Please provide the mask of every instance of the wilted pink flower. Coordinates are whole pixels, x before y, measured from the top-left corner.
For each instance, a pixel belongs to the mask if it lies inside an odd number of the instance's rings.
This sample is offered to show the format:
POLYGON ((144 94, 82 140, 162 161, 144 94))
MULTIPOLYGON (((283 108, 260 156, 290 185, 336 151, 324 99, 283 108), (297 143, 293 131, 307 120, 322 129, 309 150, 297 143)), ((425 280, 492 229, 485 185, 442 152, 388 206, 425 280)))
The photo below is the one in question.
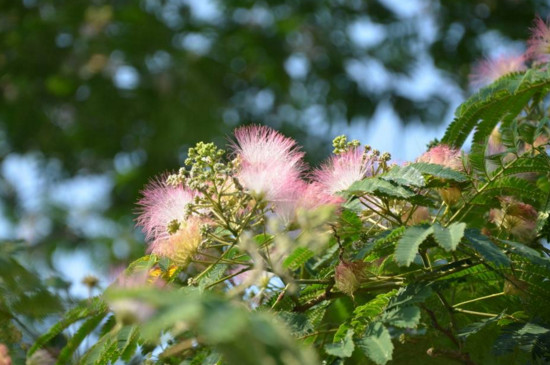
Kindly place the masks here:
POLYGON ((417 162, 420 162, 436 164, 459 171, 463 171, 464 169, 462 162, 461 155, 461 151, 457 149, 453 149, 446 145, 439 145, 434 147, 433 147, 417 159, 417 162))
POLYGON ((488 59, 478 62, 473 68, 472 74, 470 76, 470 82, 472 86, 477 87, 489 84, 503 76, 515 72, 526 70, 525 62, 525 58, 524 54, 519 56, 502 56, 495 59, 488 59))
POLYGON ((527 42, 528 46, 527 55, 531 58, 536 61, 542 62, 546 62, 550 61, 550 26, 546 23, 539 17, 537 17, 534 22, 535 23, 533 28, 531 28, 532 33, 531 36, 527 42))
POLYGON ((142 226, 147 239, 151 242, 150 251, 156 254, 170 258, 179 263, 186 263, 199 246, 201 238, 200 227, 202 220, 196 217, 187 217, 186 210, 188 204, 192 203, 196 193, 182 186, 173 186, 161 181, 154 181, 143 191, 143 197, 138 203, 141 213, 137 220, 138 225, 142 226))
POLYGON ((489 220, 493 223, 503 228, 509 232, 522 242, 530 242, 536 237, 536 229, 537 212, 535 208, 528 204, 520 202, 512 197, 499 197, 502 209, 491 209, 489 216, 489 220))
POLYGON ((365 159, 363 151, 359 148, 355 148, 343 153, 333 156, 323 165, 313 173, 313 180, 321 186, 321 190, 326 194, 333 195, 338 192, 349 188, 354 182, 362 180, 369 173, 370 161, 365 159))
POLYGON ((346 261, 342 261, 336 266, 335 271, 335 286, 341 291, 352 297, 354 292, 358 289, 361 284, 367 277, 365 270, 367 266, 366 262, 360 261, 354 261, 350 262, 346 261))
POLYGON ((273 202, 293 200, 296 190, 302 186, 300 175, 304 167, 303 160, 303 153, 299 151, 294 140, 286 137, 274 130, 264 126, 247 126, 236 129, 235 134, 237 143, 233 145, 234 152, 239 160, 240 166, 236 176, 242 186, 254 194, 264 197, 268 201, 273 202))

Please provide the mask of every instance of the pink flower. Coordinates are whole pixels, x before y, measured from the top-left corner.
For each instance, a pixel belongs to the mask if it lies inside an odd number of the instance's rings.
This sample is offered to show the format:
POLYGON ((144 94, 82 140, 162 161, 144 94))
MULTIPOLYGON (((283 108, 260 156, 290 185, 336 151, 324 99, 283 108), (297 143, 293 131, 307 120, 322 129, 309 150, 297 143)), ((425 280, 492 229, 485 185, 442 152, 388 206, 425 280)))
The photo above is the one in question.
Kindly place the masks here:
POLYGON ((240 164, 236 176, 242 186, 253 194, 260 196, 271 202, 284 202, 294 200, 296 195, 296 191, 300 189, 303 182, 299 177, 304 168, 303 158, 304 154, 297 148, 295 141, 282 135, 273 129, 263 126, 247 126, 236 129, 235 134, 237 143, 232 146, 240 164))
POLYGON ((320 184, 316 182, 308 183, 302 181, 302 184, 296 188, 293 198, 287 201, 278 203, 274 210, 276 214, 286 222, 291 222, 295 217, 297 209, 304 209, 309 210, 318 208, 322 206, 331 205, 335 206, 345 202, 344 198, 328 194, 325 188, 320 184))
POLYGON ((461 156, 461 151, 457 149, 453 149, 446 145, 439 145, 434 147, 433 147, 417 159, 417 162, 421 162, 441 165, 445 167, 460 171, 463 171, 464 169, 461 156))
POLYGON ((527 55, 531 58, 536 61, 542 62, 546 62, 550 61, 550 26, 546 23, 539 17, 536 17, 534 23, 535 23, 533 28, 531 28, 532 33, 531 36, 527 42, 528 46, 527 55))
POLYGON ((472 74, 470 76, 470 82, 473 87, 478 87, 492 83, 501 77, 510 73, 522 71, 526 69, 525 63, 525 58, 524 54, 519 56, 502 56, 495 59, 490 59, 484 60, 476 64, 473 68, 472 74))
POLYGON ((167 257, 179 264, 187 264, 192 257, 196 254, 202 241, 201 226, 204 222, 202 219, 195 217, 190 217, 185 222, 181 223, 177 231, 163 239, 153 241, 149 248, 152 253, 160 256, 167 257))
POLYGON ((182 186, 173 186, 161 181, 152 181, 143 192, 143 197, 138 203, 141 213, 137 219, 137 224, 142 226, 147 240, 151 242, 150 251, 156 254, 170 258, 179 263, 184 263, 189 259, 199 246, 201 239, 200 226, 203 220, 196 217, 188 217, 186 213, 187 206, 192 203, 197 193, 182 186))
POLYGON ((330 195, 335 195, 337 192, 348 189, 354 182, 362 180, 369 173, 369 168, 372 164, 371 160, 366 160, 363 151, 357 148, 355 148, 343 153, 333 156, 319 169, 313 173, 313 180, 321 187, 311 187, 330 195))

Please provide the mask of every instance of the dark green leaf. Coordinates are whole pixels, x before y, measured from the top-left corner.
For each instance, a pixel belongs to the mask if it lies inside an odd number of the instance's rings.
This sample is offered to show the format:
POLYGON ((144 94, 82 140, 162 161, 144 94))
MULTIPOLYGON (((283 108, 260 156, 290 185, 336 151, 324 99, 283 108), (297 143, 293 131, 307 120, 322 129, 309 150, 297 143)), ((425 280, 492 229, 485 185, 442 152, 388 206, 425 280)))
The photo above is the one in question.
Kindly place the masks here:
POLYGON ((421 226, 414 226, 407 228, 405 232, 397 244, 395 252, 395 261, 401 266, 409 266, 414 259, 418 251, 420 244, 433 232, 433 228, 431 226, 423 225, 421 226))
POLYGON ((379 365, 385 364, 392 359, 393 346, 389 332, 380 322, 373 322, 368 325, 363 338, 356 340, 356 343, 366 356, 379 365))
POLYGON ((436 177, 440 179, 451 180, 458 182, 464 182, 468 180, 466 175, 458 171, 437 164, 423 163, 413 163, 408 165, 423 174, 430 175, 436 177))
POLYGON ((416 169, 413 166, 409 165, 404 167, 398 166, 394 167, 387 173, 380 177, 385 180, 394 182, 400 185, 408 186, 421 187, 425 186, 425 181, 423 176, 420 171, 416 169))
POLYGON ((470 243, 470 244, 484 259, 497 265, 498 266, 509 266, 510 262, 509 258, 503 253, 501 249, 494 244, 488 237, 483 235, 477 231, 468 229, 470 230, 466 230, 465 236, 470 243))
POLYGON ((333 356, 344 358, 351 357, 355 348, 354 342, 353 341, 353 337, 354 333, 353 329, 349 329, 346 334, 342 341, 330 344, 325 345, 324 350, 325 348, 326 353, 333 356))
POLYGON ((404 306, 400 307, 394 307, 392 310, 386 311, 382 317, 382 321, 383 321, 392 326, 403 328, 416 328, 420 320, 421 314, 420 309, 415 306, 404 306))
POLYGON ((433 231, 434 237, 437 243, 443 248, 447 251, 454 251, 460 242, 464 234, 464 231, 467 225, 464 223, 455 222, 448 226, 449 227, 444 227, 436 223, 433 227, 433 231))

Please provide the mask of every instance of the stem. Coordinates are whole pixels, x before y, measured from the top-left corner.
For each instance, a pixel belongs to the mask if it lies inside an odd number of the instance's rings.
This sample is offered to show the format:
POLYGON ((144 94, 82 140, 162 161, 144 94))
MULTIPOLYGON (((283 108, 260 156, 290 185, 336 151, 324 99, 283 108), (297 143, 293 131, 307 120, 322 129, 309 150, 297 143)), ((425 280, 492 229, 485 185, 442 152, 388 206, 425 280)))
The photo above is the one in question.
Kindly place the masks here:
POLYGON ((482 300, 483 300, 500 296, 505 295, 504 291, 499 293, 497 293, 474 299, 458 303, 458 304, 453 305, 453 307, 456 311, 456 307, 482 300))
POLYGON ((454 311, 462 313, 475 315, 487 317, 494 317, 498 316, 498 314, 482 312, 466 310, 459 308, 453 308, 454 311))
POLYGON ((204 270, 195 277, 193 278, 193 282, 196 283, 201 277, 205 275, 216 265, 230 252, 232 247, 234 247, 235 243, 233 243, 215 262, 211 264, 204 270))
POLYGON ((225 281, 241 274, 252 269, 249 267, 247 267, 235 273, 231 274, 216 281, 206 286, 205 289, 208 289, 216 285, 225 281))
POLYGON ((290 285, 291 284, 286 284, 282 291, 279 294, 276 300, 272 306, 271 309, 274 310, 280 302, 281 302, 285 295, 290 285))
POLYGON ((441 332, 447 337, 459 348, 460 348, 460 344, 458 340, 454 335, 450 329, 445 328, 440 325, 434 312, 428 308, 424 305, 421 305, 422 309, 424 309, 429 316, 432 322, 433 327, 441 332))
POLYGON ((302 336, 297 339, 300 340, 310 337, 315 336, 320 334, 333 333, 337 332, 338 329, 330 329, 326 330, 322 330, 318 331, 302 336))
POLYGON ((467 203, 465 202, 455 213, 444 226, 447 227, 451 223, 462 213, 465 208, 467 208, 466 213, 470 211, 474 205, 470 203, 478 196, 488 188, 490 184, 500 177, 505 171, 518 161, 518 159, 515 159, 508 164, 502 167, 500 171, 491 178, 489 178, 486 184, 479 189, 477 189, 475 194, 469 199, 467 203))
POLYGON ((297 284, 329 284, 333 282, 333 280, 331 279, 297 279, 293 281, 297 284))

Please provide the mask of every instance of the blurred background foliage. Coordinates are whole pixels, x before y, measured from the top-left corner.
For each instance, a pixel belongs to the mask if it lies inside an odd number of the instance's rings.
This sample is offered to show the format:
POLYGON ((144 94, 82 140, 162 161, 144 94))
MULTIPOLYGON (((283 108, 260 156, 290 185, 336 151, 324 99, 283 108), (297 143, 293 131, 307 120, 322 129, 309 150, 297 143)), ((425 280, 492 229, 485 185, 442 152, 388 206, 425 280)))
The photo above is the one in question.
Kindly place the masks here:
MULTIPOLYGON (((202 139, 224 145, 232 128, 243 123, 266 123, 297 139, 307 150, 310 161, 317 162, 328 154, 332 136, 352 129, 364 132, 371 123, 385 123, 383 110, 389 110, 400 123, 447 124, 454 108, 468 93, 468 75, 474 60, 509 52, 522 53, 534 15, 548 16, 550 9, 547 0, 375 0, 310 0, 262 1, 240 0, 115 0, 111 1, 3 0, 0 6, 0 235, 4 240, 23 239, 28 248, 23 259, 46 275, 58 275, 65 280, 79 282, 88 270, 104 274, 144 253, 143 236, 133 228, 134 201, 149 178, 182 165, 188 147, 202 139)), ((402 139, 407 136, 386 134, 389 139, 402 139)))

